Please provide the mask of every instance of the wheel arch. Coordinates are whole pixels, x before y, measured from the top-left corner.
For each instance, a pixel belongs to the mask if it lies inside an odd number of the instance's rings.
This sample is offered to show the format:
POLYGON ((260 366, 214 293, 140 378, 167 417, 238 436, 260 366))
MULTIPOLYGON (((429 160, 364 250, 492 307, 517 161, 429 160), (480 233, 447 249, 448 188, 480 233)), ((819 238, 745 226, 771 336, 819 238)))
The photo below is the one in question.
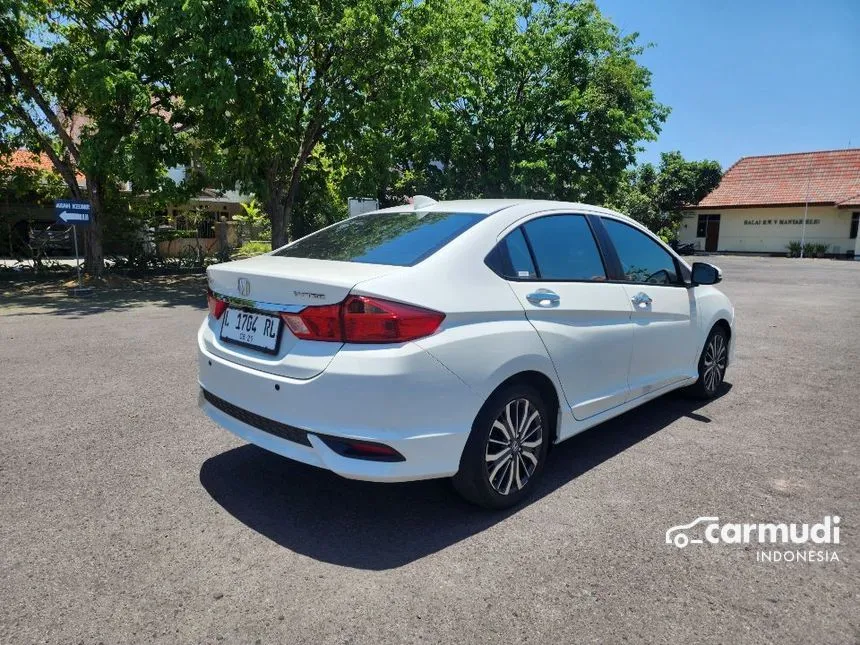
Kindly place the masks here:
POLYGON ((728 321, 724 318, 720 318, 715 321, 711 328, 712 331, 716 327, 722 327, 726 332, 729 339, 731 339, 732 334, 732 330, 730 325, 728 321))
POLYGON ((557 440, 559 427, 561 398, 555 384, 551 378, 542 372, 530 369, 519 372, 510 376, 500 383, 487 397, 487 401, 499 391, 514 384, 523 384, 528 385, 536 389, 547 406, 551 424, 550 433, 550 447, 557 440))
MULTIPOLYGON (((705 336, 700 349, 699 355, 704 351, 704 347, 713 330, 717 328, 720 328, 725 331, 729 345, 732 339, 732 327, 728 320, 724 317, 718 317, 709 328, 707 333, 705 336)), ((727 356, 727 366, 730 359, 727 356)))

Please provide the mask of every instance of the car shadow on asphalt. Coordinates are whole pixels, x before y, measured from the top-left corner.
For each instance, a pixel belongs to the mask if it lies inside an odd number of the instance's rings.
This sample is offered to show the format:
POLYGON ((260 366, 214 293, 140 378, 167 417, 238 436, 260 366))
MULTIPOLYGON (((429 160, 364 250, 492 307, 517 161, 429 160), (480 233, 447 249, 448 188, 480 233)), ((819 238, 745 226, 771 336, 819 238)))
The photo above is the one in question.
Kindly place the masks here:
POLYGON ((56 315, 71 318, 79 318, 111 311, 121 311, 143 306, 206 308, 205 276, 193 274, 176 276, 158 276, 136 280, 116 278, 109 286, 98 286, 90 296, 72 296, 61 281, 9 283, 0 282, 0 302, 3 306, 0 315, 7 316, 42 314, 56 315))
MULTIPOLYGON (((487 511, 460 500, 447 480, 386 484, 347 480, 327 471, 289 460, 249 444, 224 452, 205 461, 200 470, 200 481, 211 497, 236 519, 285 548, 321 561, 364 570, 383 570, 399 567, 438 551, 489 528, 685 416, 705 424, 711 421, 707 416, 695 412, 707 404, 673 392, 554 446, 535 494, 521 506, 501 512, 487 511)), ((721 395, 729 391, 732 385, 725 383, 721 395)))

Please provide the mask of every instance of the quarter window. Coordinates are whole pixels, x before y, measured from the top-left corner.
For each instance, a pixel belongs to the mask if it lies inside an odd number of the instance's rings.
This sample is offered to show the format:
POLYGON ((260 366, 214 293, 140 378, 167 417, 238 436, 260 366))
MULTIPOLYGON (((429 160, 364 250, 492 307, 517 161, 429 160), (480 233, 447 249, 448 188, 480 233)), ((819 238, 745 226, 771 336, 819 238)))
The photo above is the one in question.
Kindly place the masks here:
POLYGON ((488 265, 497 273, 503 277, 517 279, 534 279, 537 274, 526 242, 521 229, 518 228, 506 237, 496 246, 487 259, 488 265))
POLYGON ((543 280, 574 280, 589 281, 607 279, 602 260, 589 225, 585 217, 580 215, 551 215, 532 220, 523 226, 524 232, 534 254, 538 276, 543 280))
POLYGON ((676 263, 672 255, 651 238, 633 227, 613 219, 603 218, 603 223, 619 257, 625 279, 630 282, 671 285, 678 283, 676 263))

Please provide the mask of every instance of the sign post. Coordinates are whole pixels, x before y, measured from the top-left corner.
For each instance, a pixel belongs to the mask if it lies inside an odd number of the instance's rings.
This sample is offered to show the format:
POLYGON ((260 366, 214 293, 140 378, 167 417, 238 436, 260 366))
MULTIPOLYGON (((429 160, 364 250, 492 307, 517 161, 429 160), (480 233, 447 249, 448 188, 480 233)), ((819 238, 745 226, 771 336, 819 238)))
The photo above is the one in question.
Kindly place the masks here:
POLYGON ((73 295, 89 295, 92 291, 91 287, 88 288, 83 285, 78 247, 77 232, 77 226, 88 226, 90 223, 90 214, 91 206, 89 202, 81 200, 67 199, 55 200, 55 216, 58 222, 62 222, 71 225, 74 239, 74 243, 76 263, 76 268, 78 279, 78 288, 73 290, 73 295))

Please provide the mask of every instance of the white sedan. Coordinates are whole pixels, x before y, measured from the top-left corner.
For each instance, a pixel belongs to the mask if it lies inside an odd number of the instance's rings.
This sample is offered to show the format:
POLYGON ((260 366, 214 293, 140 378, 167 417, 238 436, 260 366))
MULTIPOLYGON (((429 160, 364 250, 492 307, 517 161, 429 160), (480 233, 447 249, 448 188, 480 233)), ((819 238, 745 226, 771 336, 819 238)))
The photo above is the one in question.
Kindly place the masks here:
POLYGON ((604 208, 574 203, 522 200, 435 201, 419 197, 413 205, 389 208, 344 220, 267 254, 208 268, 209 314, 198 333, 200 406, 213 420, 240 437, 275 453, 355 479, 390 482, 450 476, 463 497, 493 509, 514 505, 529 494, 545 464, 550 446, 679 387, 706 399, 718 395, 734 349, 734 308, 714 285, 722 279, 719 269, 706 263, 687 264, 654 235, 630 218, 604 208))

